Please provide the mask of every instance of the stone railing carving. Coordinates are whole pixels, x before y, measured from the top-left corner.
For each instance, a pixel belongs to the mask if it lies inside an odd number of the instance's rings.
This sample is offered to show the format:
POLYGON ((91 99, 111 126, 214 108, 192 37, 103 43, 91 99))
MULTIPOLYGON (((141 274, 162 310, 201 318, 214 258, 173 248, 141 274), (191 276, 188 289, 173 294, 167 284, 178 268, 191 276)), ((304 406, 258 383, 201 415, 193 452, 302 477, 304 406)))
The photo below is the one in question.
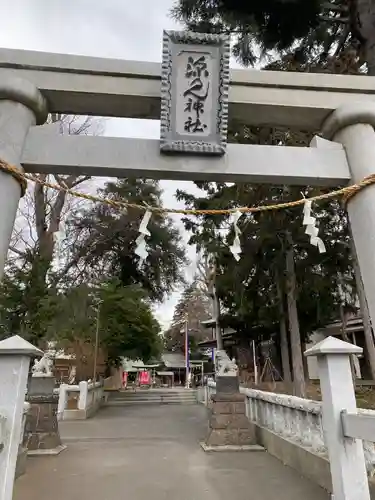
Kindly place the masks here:
MULTIPOLYGON (((310 449, 313 453, 327 457, 327 452, 324 437, 322 421, 322 407, 321 402, 280 394, 245 388, 240 388, 240 392, 246 395, 246 409, 249 420, 300 446, 310 449)), ((365 453, 367 472, 370 477, 375 476, 375 450, 374 443, 365 441, 363 444, 365 453)), ((209 404, 211 394, 215 394, 216 388, 215 382, 208 382, 206 387, 205 404, 209 404)), ((369 410, 359 410, 359 413, 368 414, 375 416, 375 411, 369 410)))
POLYGON ((246 395, 247 415, 250 420, 276 433, 285 438, 295 442, 300 445, 311 448, 316 453, 326 453, 325 449, 321 413, 321 404, 318 402, 287 395, 264 392, 259 390, 240 388, 241 392, 246 395))

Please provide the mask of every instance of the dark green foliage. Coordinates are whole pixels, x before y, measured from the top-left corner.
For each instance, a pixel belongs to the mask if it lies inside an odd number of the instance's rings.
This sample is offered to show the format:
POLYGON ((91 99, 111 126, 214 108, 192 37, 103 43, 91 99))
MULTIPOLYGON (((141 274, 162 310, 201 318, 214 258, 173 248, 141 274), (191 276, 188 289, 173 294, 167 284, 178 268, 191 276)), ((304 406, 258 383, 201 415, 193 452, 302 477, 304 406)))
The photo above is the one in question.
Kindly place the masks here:
MULTIPOLYGON (((162 301, 166 293, 170 292, 175 284, 183 282, 182 268, 185 263, 185 253, 180 241, 180 236, 176 228, 172 224, 171 219, 159 214, 153 214, 148 226, 151 234, 147 239, 149 256, 141 266, 138 257, 134 252, 140 224, 145 211, 130 208, 125 212, 121 212, 106 205, 97 204, 84 211, 79 218, 75 217, 71 222, 78 237, 74 249, 74 258, 80 268, 84 270, 85 277, 93 280, 100 279, 104 276, 117 276, 125 287, 136 284, 142 287, 152 300, 162 301)), ((104 189, 100 191, 101 196, 116 200, 121 200, 140 205, 161 206, 161 192, 156 181, 138 179, 123 179, 116 182, 109 182, 104 189)))
POLYGON ((175 10, 176 17, 187 21, 189 28, 200 31, 206 30, 225 29, 247 32, 250 27, 257 30, 257 36, 262 37, 264 48, 282 50, 290 47, 296 38, 304 37, 310 30, 317 27, 322 4, 321 0, 237 0, 217 0, 201 1, 181 0, 175 10))
POLYGON ((144 292, 138 287, 131 286, 123 287, 118 279, 102 285, 99 295, 102 304, 100 308, 100 335, 109 357, 110 361, 115 362, 120 355, 132 359, 140 358, 146 361, 158 356, 161 348, 160 327, 153 315, 144 292))
POLYGON ((0 325, 1 331, 0 336, 3 338, 15 334, 19 334, 31 342, 37 345, 41 344, 42 340, 46 335, 46 325, 50 317, 51 312, 48 306, 50 296, 56 294, 55 290, 50 290, 42 277, 47 264, 40 257, 38 253, 30 252, 26 252, 22 268, 13 264, 8 267, 4 275, 0 288, 0 325))
POLYGON ((189 29, 202 32, 225 33, 233 35, 233 55, 245 65, 254 65, 265 56, 274 59, 291 52, 299 63, 310 61, 324 61, 331 52, 337 56, 350 45, 366 51, 367 38, 366 27, 359 15, 362 11, 372 15, 371 9, 361 9, 362 0, 285 0, 177 0, 172 11, 173 16, 189 29))
MULTIPOLYGON (((353 274, 351 266, 345 213, 336 202, 314 205, 314 214, 318 217, 320 232, 327 248, 327 254, 319 254, 316 248, 310 245, 309 238, 304 233, 302 207, 278 212, 266 212, 252 216, 243 216, 239 223, 242 233, 242 248, 243 252, 241 260, 237 263, 229 251, 234 235, 226 217, 202 218, 202 225, 194 225, 188 220, 185 224, 193 230, 192 241, 216 255, 218 267, 217 286, 218 295, 227 313, 222 320, 245 336, 255 335, 264 337, 274 332, 279 320, 275 283, 276 269, 282 277, 285 271, 286 231, 290 232, 293 237, 298 287, 298 307, 301 331, 305 336, 314 329, 332 320, 337 318, 340 301, 337 292, 339 273, 345 276, 348 285, 353 286, 353 274), (226 228, 226 234, 220 236, 218 232, 219 228, 226 228)), ((206 191, 215 190, 215 194, 209 194, 207 199, 189 199, 189 205, 198 208, 214 208, 227 205, 229 200, 238 206, 251 206, 292 200, 300 197, 301 188, 237 186, 211 185, 206 191)), ((303 192, 307 195, 317 191, 304 187, 303 192)), ((179 192, 180 199, 184 199, 184 193, 179 192)))
MULTIPOLYGON (((338 317, 340 301, 337 291, 339 278, 343 277, 345 286, 353 297, 355 291, 349 246, 349 239, 345 212, 336 200, 313 205, 313 213, 317 217, 320 232, 328 252, 320 255, 317 249, 310 245, 309 238, 304 232, 302 206, 288 210, 270 211, 242 216, 240 220, 242 256, 238 264, 229 251, 234 235, 228 216, 202 216, 197 219, 188 218, 184 219, 185 227, 192 231, 191 241, 208 253, 216 256, 218 272, 217 281, 217 291, 223 307, 222 325, 230 326, 246 337, 265 338, 278 331, 279 316, 276 286, 276 276, 281 277, 283 290, 286 291, 285 269, 285 255, 288 247, 286 233, 290 232, 293 242, 297 279, 298 309, 301 333, 305 337, 315 329, 338 317)), ((190 208, 203 209, 234 208, 240 206, 254 206, 275 204, 281 201, 291 201, 301 198, 301 191, 306 196, 312 196, 326 190, 317 188, 238 184, 197 183, 205 192, 205 196, 197 197, 181 191, 177 193, 178 198, 185 201, 190 208)), ((263 128, 238 126, 229 133, 238 142, 265 144, 306 145, 310 139, 309 134, 263 128)))
MULTIPOLYGON (((98 315, 99 313, 99 335, 100 345, 108 355, 110 362, 116 362, 120 355, 147 360, 159 353, 161 345, 159 334, 160 328, 153 315, 145 293, 137 286, 124 286, 116 279, 105 282, 98 287, 80 285, 61 292, 51 287, 38 296, 38 290, 34 288, 33 305, 24 294, 28 287, 28 273, 20 271, 11 275, 7 274, 0 289, 1 319, 2 337, 6 337, 10 334, 20 334, 31 342, 45 348, 47 341, 55 341, 59 347, 71 349, 78 343, 94 346, 98 315)), ((28 292, 27 297, 32 297, 28 292)))
MULTIPOLYGON (((32 343, 45 347, 46 341, 53 340, 66 346, 83 343, 94 345, 96 325, 94 298, 102 300, 101 321, 101 344, 106 350, 111 360, 116 360, 121 355, 148 359, 158 352, 160 346, 159 327, 151 312, 151 302, 162 300, 175 284, 183 283, 184 249, 180 243, 180 235, 168 217, 155 214, 148 225, 152 235, 147 239, 149 256, 142 265, 134 252, 140 224, 144 211, 137 209, 120 212, 105 205, 97 205, 71 212, 67 227, 69 238, 69 254, 60 268, 51 269, 51 262, 45 262, 40 256, 38 250, 25 253, 23 259, 15 262, 7 268, 0 291, 0 315, 1 335, 20 334, 32 343)), ((161 191, 156 181, 122 179, 107 184, 101 195, 113 199, 120 199, 140 205, 160 206, 161 191)))

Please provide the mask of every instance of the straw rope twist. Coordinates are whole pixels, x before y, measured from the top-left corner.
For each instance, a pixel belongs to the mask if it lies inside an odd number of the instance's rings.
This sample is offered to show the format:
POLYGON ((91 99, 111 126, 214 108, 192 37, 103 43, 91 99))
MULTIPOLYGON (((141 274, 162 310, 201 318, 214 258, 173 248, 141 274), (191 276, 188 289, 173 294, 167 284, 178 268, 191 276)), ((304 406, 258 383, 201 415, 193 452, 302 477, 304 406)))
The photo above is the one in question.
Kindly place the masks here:
POLYGON ((25 174, 17 168, 0 159, 0 169, 1 171, 5 171, 7 172, 15 178, 19 184, 21 188, 21 196, 24 196, 25 193, 27 188, 27 179, 25 178, 25 174))
POLYGON ((371 174, 358 183, 333 191, 308 198, 303 198, 293 201, 274 204, 248 207, 241 207, 230 209, 217 209, 207 210, 185 209, 171 209, 146 205, 133 204, 124 201, 112 200, 84 193, 71 189, 66 186, 42 180, 33 174, 21 172, 18 168, 0 159, 0 170, 8 173, 14 177, 20 184, 23 196, 26 190, 28 180, 39 184, 48 188, 60 191, 64 191, 72 196, 94 202, 104 203, 112 207, 123 211, 129 208, 138 209, 142 211, 150 211, 154 213, 164 214, 201 215, 227 215, 239 211, 243 213, 253 213, 278 210, 295 207, 303 205, 306 201, 317 202, 342 197, 345 205, 359 192, 363 189, 375 183, 375 174, 371 174))

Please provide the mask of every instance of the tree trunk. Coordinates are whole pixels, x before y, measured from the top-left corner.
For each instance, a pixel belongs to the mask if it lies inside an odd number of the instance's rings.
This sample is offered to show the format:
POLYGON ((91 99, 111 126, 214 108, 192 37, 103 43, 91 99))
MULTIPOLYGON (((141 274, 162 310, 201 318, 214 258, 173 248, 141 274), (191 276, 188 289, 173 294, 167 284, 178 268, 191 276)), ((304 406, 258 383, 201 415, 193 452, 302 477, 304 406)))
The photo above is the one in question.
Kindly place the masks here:
POLYGON ((286 251, 286 268, 287 290, 287 299, 289 323, 289 327, 291 346, 293 370, 293 379, 294 395, 301 397, 306 397, 306 391, 302 353, 301 341, 297 308, 296 289, 296 280, 294 258, 293 243, 291 235, 287 233, 287 237, 288 247, 286 251))
POLYGON ((360 40, 364 58, 367 63, 368 71, 368 76, 375 76, 375 0, 357 0, 351 2, 352 8, 351 12, 352 32, 354 24, 355 36, 360 40))
POLYGON ((353 259, 353 266, 355 274, 356 283, 360 306, 363 325, 366 349, 368 365, 369 365, 372 380, 375 380, 375 349, 374 340, 368 306, 363 284, 361 273, 357 257, 354 241, 350 233, 351 238, 350 239, 351 250, 353 259))
POLYGON ((215 328, 216 348, 219 350, 224 350, 223 340, 222 335, 220 324, 220 302, 217 296, 216 287, 216 263, 214 260, 210 266, 208 279, 207 280, 207 285, 208 291, 212 301, 213 318, 215 322, 215 328))
POLYGON ((284 382, 287 388, 290 389, 292 380, 290 365, 289 348, 288 336, 286 324, 286 317, 284 305, 283 283, 282 282, 277 269, 276 271, 276 285, 278 301, 279 322, 280 332, 280 337, 281 359, 282 363, 283 375, 284 382))
POLYGON ((222 335, 220 324, 220 303, 218 298, 216 294, 216 289, 214 286, 213 297, 213 314, 215 322, 215 334, 217 346, 218 351, 219 350, 224 350, 223 340, 222 335))
MULTIPOLYGON (((63 210, 67 200, 67 192, 64 190, 59 191, 53 201, 47 201, 47 195, 48 189, 40 184, 36 183, 34 187, 34 194, 35 222, 37 237, 37 241, 39 260, 43 261, 43 269, 39 270, 40 280, 46 281, 47 274, 51 267, 54 255, 55 245, 54 235, 59 231, 63 210)), ((70 120, 65 120, 69 117, 56 113, 51 115, 52 123, 60 123, 60 133, 65 131, 69 134, 78 135, 86 133, 92 123, 90 118, 87 118, 80 126, 71 128, 71 125, 74 121, 74 117, 70 120)), ((55 179, 60 186, 70 189, 80 184, 90 178, 86 176, 77 176, 73 175, 65 176, 55 175, 55 179)), ((40 174, 39 177, 41 181, 47 180, 47 174, 40 174)), ((39 262, 34 265, 40 267, 39 262)))

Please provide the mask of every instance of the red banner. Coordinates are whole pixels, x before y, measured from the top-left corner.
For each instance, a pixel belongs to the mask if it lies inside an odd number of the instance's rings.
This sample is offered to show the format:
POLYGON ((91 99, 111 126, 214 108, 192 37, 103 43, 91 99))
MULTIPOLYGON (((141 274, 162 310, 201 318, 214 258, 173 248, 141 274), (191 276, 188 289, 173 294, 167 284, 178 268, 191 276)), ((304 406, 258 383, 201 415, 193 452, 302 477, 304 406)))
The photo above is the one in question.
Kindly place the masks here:
POLYGON ((122 387, 125 388, 127 387, 127 383, 128 373, 125 371, 123 371, 122 382, 122 387))
POLYGON ((151 376, 150 372, 146 371, 142 371, 144 372, 140 372, 139 377, 139 383, 142 385, 151 385, 151 376))

